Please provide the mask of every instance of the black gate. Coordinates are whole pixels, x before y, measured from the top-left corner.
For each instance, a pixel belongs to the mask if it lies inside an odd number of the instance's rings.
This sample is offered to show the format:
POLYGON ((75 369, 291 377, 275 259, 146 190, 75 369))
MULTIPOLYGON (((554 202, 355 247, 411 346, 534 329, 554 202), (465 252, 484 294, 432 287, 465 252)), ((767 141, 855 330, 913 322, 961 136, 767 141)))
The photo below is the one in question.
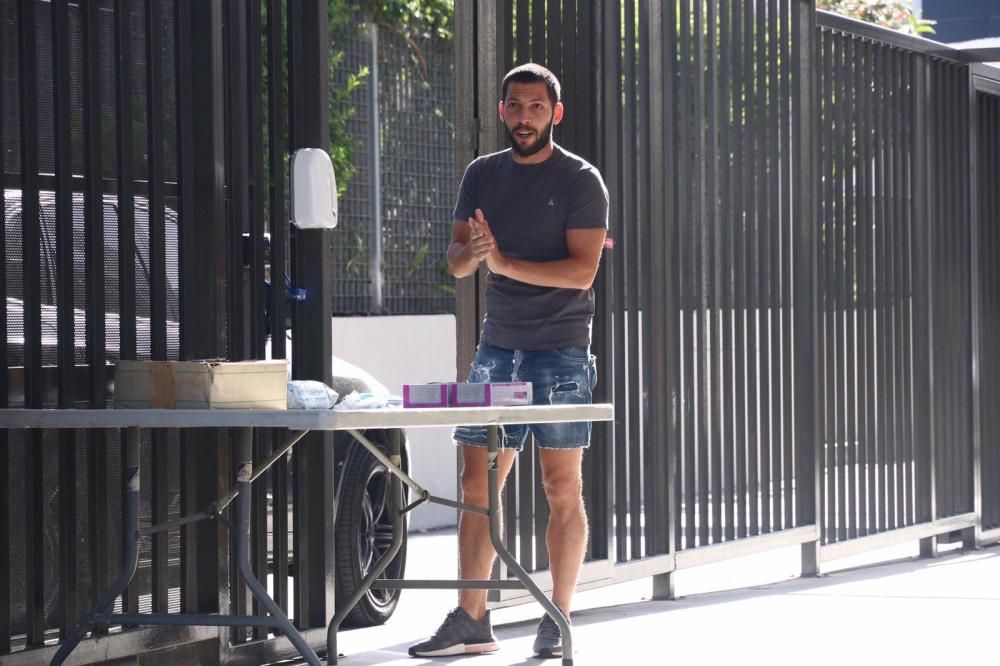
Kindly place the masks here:
MULTIPOLYGON (((294 334, 293 375, 330 381, 331 363, 332 254, 329 231, 288 233, 286 156, 296 147, 328 147, 327 3, 316 0, 95 0, 91 2, 4 0, 0 4, 0 75, 3 256, 2 406, 105 408, 115 359, 264 358, 274 337, 273 358, 286 357, 285 335, 294 334), (306 292, 305 301, 286 301, 286 281, 306 292)), ((0 510, 6 521, 0 536, 0 662, 46 663, 55 649, 45 643, 65 636, 121 567, 121 437, 118 433, 7 431, 0 433, 0 510)), ((253 497, 253 563, 258 576, 274 575, 274 596, 317 645, 325 642, 325 625, 332 612, 332 449, 321 434, 298 448, 289 462, 281 461, 253 497)), ((242 586, 233 587, 227 531, 214 521, 158 534, 142 543, 138 576, 120 600, 126 611, 256 612, 242 586)), ((229 436, 213 431, 156 434, 165 442, 142 442, 141 522, 160 522, 204 508, 233 484, 229 436)), ((109 635, 108 626, 96 631, 107 639, 99 654, 88 640, 77 651, 84 660, 108 659, 203 639, 226 662, 258 663, 291 652, 284 638, 244 645, 251 638, 267 638, 263 630, 143 628, 109 635)), ((274 444, 268 434, 255 443, 257 455, 266 455, 274 444)))
MULTIPOLYGON (((994 98, 987 94, 998 74, 955 49, 822 12, 806 0, 551 2, 523 0, 460 6, 459 33, 480 46, 473 58, 458 60, 462 85, 475 85, 477 95, 460 114, 459 162, 502 147, 494 108, 501 78, 512 64, 532 59, 549 65, 563 81, 568 117, 555 140, 599 165, 610 189, 612 250, 606 251, 597 284, 599 311, 593 335, 601 373, 597 398, 615 402, 616 421, 596 431, 585 480, 592 535, 582 587, 653 575, 655 596, 671 595, 670 572, 709 561, 802 543, 804 573, 816 573, 824 561, 902 541, 919 540, 928 554, 942 538, 963 538, 968 545, 995 538, 996 474, 994 355, 988 345, 994 313, 990 223, 995 216, 994 98)), ((548 567, 543 536, 547 518, 535 459, 525 454, 507 491, 509 537, 529 570, 548 567)), ((466 365, 474 349, 481 300, 471 279, 459 290, 459 367, 466 365)), ((502 604, 522 597, 498 595, 502 604)))

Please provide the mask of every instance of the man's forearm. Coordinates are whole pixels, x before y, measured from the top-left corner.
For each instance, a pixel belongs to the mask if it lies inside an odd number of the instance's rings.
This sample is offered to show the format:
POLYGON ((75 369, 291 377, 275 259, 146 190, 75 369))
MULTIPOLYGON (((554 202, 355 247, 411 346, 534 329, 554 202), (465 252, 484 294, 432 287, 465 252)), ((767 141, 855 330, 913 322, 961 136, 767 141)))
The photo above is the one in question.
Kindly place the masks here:
POLYGON ((575 289, 590 289, 598 268, 578 258, 571 257, 566 259, 543 262, 504 258, 502 262, 490 262, 490 268, 494 272, 519 281, 538 286, 575 289))

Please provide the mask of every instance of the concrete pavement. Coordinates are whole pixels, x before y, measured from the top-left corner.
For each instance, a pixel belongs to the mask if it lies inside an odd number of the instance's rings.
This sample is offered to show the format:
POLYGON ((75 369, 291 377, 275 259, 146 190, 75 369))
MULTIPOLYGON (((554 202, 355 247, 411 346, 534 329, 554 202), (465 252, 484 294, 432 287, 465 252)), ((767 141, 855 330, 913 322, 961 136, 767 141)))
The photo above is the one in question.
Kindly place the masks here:
MULTIPOLYGON (((676 573, 677 601, 651 601, 651 582, 647 579, 580 593, 574 615, 575 666, 686 664, 845 664, 863 666, 870 664, 1000 663, 1000 645, 992 636, 1000 616, 1000 546, 973 552, 953 550, 933 559, 917 559, 917 543, 834 562, 839 568, 818 578, 799 578, 799 551, 795 547, 676 573)), ((455 602, 455 591, 405 590, 395 615, 385 626, 341 632, 339 663, 346 666, 406 665, 465 663, 475 666, 507 666, 549 663, 530 657, 540 607, 535 603, 492 611, 494 626, 502 648, 495 654, 472 657, 428 659, 407 657, 408 646, 432 633, 455 602)), ((455 533, 449 532, 410 535, 407 576, 411 578, 443 578, 455 576, 455 533)))

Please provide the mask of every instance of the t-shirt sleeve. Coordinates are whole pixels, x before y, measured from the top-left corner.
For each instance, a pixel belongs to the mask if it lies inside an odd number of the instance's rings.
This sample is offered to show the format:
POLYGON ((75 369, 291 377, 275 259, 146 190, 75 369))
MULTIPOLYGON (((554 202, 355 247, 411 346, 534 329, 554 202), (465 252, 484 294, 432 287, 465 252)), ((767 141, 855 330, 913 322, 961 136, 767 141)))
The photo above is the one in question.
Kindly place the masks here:
POLYGON ((469 164, 463 177, 459 191, 458 198, 454 210, 453 219, 465 220, 474 216, 475 209, 479 207, 477 198, 478 182, 480 170, 480 160, 476 159, 469 164))
POLYGON ((569 207, 567 223, 567 229, 608 228, 609 199, 607 190, 598 172, 591 168, 580 170, 573 180, 570 188, 569 207))

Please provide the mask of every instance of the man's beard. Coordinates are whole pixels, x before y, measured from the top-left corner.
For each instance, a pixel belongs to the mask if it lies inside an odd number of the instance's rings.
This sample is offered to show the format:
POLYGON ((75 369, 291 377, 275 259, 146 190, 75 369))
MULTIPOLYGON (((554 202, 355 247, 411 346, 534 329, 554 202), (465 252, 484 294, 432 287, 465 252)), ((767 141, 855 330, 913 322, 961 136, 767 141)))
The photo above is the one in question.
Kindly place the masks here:
POLYGON ((552 132, 552 122, 550 121, 543 130, 537 132, 537 138, 535 142, 524 147, 519 144, 516 134, 517 128, 513 130, 505 126, 509 142, 513 150, 519 155, 523 157, 529 157, 537 153, 550 143, 552 132))

